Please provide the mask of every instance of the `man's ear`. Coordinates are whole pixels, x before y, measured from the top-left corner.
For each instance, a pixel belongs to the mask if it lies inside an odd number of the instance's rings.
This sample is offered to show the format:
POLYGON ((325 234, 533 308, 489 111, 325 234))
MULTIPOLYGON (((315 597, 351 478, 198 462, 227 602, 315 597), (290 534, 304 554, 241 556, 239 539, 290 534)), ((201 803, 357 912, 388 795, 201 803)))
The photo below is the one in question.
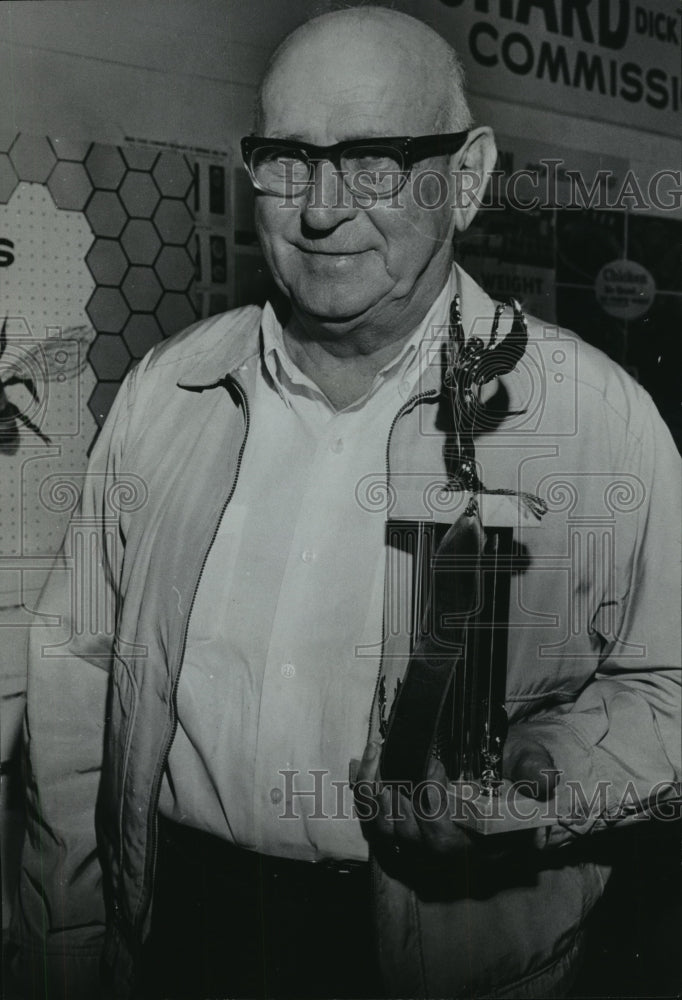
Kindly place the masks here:
POLYGON ((453 156, 454 182, 454 222, 456 231, 462 232, 468 228, 481 205, 486 188, 497 159, 497 148, 492 130, 488 126, 472 129, 463 148, 453 156))

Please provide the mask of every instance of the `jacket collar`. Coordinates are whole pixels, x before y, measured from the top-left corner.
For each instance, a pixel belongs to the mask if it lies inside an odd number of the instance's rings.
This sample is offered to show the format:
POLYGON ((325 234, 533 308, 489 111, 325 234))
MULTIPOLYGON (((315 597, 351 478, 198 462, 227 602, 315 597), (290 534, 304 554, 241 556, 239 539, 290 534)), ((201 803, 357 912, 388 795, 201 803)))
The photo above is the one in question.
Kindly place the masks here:
MULTIPOLYGON (((184 342, 186 354, 183 374, 176 381, 181 388, 199 389, 217 386, 229 375, 234 374, 258 354, 260 325, 263 310, 256 306, 249 306, 195 324, 168 342, 181 350, 184 342), (201 341, 191 336, 201 328, 201 341)), ((456 286, 460 292, 464 331, 467 338, 475 333, 484 338, 489 334, 495 307, 493 301, 461 267, 455 263, 456 286), (480 322, 481 330, 476 329, 480 322)), ((164 343, 157 354, 157 363, 163 363, 164 343)))
POLYGON ((186 356, 182 357, 183 371, 176 383, 181 387, 191 389, 209 388, 219 385, 227 376, 235 373, 258 353, 258 336, 260 328, 262 309, 256 306, 249 306, 196 323, 170 342, 182 350, 184 340, 186 356), (200 331, 200 338, 191 336, 200 331))

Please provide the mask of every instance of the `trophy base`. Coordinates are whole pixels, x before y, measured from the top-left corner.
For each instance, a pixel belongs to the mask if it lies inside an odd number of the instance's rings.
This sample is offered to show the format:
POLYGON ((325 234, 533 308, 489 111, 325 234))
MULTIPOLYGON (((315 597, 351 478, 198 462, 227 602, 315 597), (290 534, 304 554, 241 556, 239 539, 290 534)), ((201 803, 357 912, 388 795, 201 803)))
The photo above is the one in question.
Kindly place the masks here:
POLYGON ((495 787, 492 794, 477 780, 450 782, 448 789, 448 799, 451 819, 455 822, 479 834, 486 835, 536 829, 554 824, 558 821, 554 800, 541 801, 522 794, 510 781, 502 779, 495 787))

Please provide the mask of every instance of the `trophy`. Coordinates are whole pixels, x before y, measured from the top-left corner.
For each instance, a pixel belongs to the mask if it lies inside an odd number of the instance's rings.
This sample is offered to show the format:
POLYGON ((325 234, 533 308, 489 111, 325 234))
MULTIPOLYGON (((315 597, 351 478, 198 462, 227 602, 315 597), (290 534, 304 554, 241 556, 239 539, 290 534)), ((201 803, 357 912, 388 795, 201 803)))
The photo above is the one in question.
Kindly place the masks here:
MULTIPOLYGON (((478 499, 481 494, 512 492, 486 489, 477 476, 473 437, 480 405, 480 386, 513 369, 524 353, 528 330, 518 302, 512 300, 514 319, 510 333, 497 344, 497 329, 503 306, 497 308, 488 346, 474 336, 465 344, 457 297, 451 308, 451 323, 444 386, 451 402, 456 445, 446 488, 470 494, 464 512, 450 525, 432 521, 388 520, 387 543, 410 554, 413 568, 412 650, 385 727, 380 766, 381 780, 407 784, 412 790, 426 779, 431 757, 440 759, 449 780, 448 797, 453 806, 452 817, 484 834, 541 825, 551 822, 510 799, 514 789, 501 777, 507 722, 505 699, 510 589, 513 561, 513 528, 482 524, 478 499)), ((516 494, 538 519, 547 510, 542 500, 530 494, 516 494)))

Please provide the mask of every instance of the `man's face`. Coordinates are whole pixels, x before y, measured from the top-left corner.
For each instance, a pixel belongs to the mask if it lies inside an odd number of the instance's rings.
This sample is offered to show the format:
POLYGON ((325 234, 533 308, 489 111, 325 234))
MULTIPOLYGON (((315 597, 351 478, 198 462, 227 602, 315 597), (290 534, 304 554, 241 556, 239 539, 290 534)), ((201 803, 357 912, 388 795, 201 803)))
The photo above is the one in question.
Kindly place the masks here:
MULTIPOLYGON (((264 252, 275 278, 302 313, 340 329, 351 329, 387 317, 422 293, 428 300, 443 282, 451 256, 452 214, 451 197, 443 198, 443 190, 435 177, 424 177, 418 187, 410 179, 395 197, 362 205, 346 190, 329 161, 316 165, 313 185, 291 199, 260 193, 257 198, 256 221, 264 252), (445 200, 437 209, 425 206, 445 200)), ((307 46, 300 42, 279 59, 263 93, 263 136, 296 139, 325 146, 350 138, 430 134, 441 130, 436 127, 442 93, 425 92, 425 73, 419 78, 419 54, 377 46, 376 39, 351 45, 317 38, 307 46)), ((437 168, 449 182, 447 157, 419 162, 414 171, 437 168)))

